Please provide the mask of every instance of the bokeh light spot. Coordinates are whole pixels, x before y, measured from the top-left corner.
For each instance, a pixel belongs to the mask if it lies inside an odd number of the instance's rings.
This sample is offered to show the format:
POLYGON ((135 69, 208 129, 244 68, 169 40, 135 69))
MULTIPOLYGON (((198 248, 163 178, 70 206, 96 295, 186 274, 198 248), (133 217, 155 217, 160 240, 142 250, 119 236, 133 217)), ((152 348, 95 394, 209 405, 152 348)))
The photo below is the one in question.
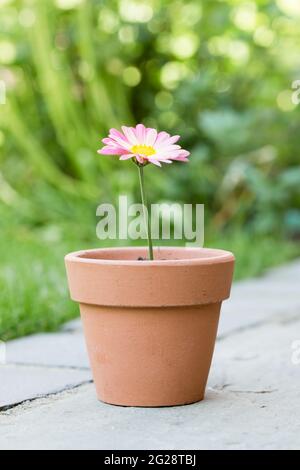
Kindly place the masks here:
POLYGON ((295 16, 300 17, 300 1, 298 0, 276 0, 276 2, 280 10, 284 13, 288 15, 293 17, 295 16))
POLYGON ((160 123, 162 127, 171 128, 177 123, 178 119, 177 114, 171 111, 167 111, 160 114, 159 119, 160 123))
POLYGON ((146 22, 150 21, 153 15, 153 11, 152 7, 149 2, 144 1, 130 0, 121 0, 119 8, 120 14, 125 21, 134 22, 146 23, 146 22))
POLYGON ((20 25, 27 28, 32 27, 35 22, 36 18, 35 11, 34 13, 33 9, 27 8, 25 8, 21 10, 19 14, 19 21, 20 25))
POLYGON ((107 33, 111 34, 115 33, 118 29, 119 25, 119 20, 116 14, 112 11, 108 9, 101 8, 98 18, 98 25, 101 30, 107 33))
POLYGON ((3 64, 10 64, 14 62, 17 54, 15 45, 13 43, 3 40, 5 41, 0 41, 0 62, 3 64))
POLYGON ((124 68, 123 63, 119 58, 115 57, 113 57, 107 62, 106 67, 109 73, 110 73, 117 76, 122 74, 124 68))
POLYGON ((196 53, 199 43, 199 38, 196 34, 192 33, 184 33, 172 39, 171 48, 172 53, 179 59, 186 59, 192 57, 196 53))
POLYGON ((133 43, 135 40, 135 31, 133 27, 131 26, 123 26, 119 31, 119 38, 122 43, 133 43))
POLYGON ((123 72, 123 80, 125 84, 131 87, 135 87, 136 86, 140 83, 141 79, 141 73, 138 68, 137 68, 133 66, 128 66, 130 67, 125 68, 123 72))
POLYGON ((267 47, 271 46, 274 40, 275 35, 274 35, 273 31, 268 28, 264 26, 260 26, 262 27, 257 28, 255 32, 254 33, 254 39, 255 43, 263 47, 267 47))
POLYGON ((256 7, 255 3, 251 2, 245 2, 238 6, 235 10, 233 14, 233 20, 235 25, 240 29, 246 31, 253 31, 256 26, 256 7))
POLYGON ((77 7, 77 6, 81 4, 83 0, 55 0, 55 4, 56 4, 58 8, 65 10, 70 10, 77 7))
POLYGON ((162 91, 158 93, 157 94, 155 98, 155 103, 158 108, 162 110, 168 109, 172 106, 174 99, 173 101, 173 97, 170 92, 162 91))
POLYGON ((292 95, 293 97, 293 92, 290 90, 283 90, 278 94, 277 99, 277 104, 279 108, 280 109, 285 112, 289 112, 295 109, 296 105, 293 102, 292 95))
POLYGON ((247 62, 249 57, 249 48, 248 44, 242 41, 238 40, 234 40, 229 43, 228 52, 228 56, 234 61, 243 64, 247 62))
POLYGON ((181 62, 177 62, 173 61, 175 62, 169 62, 165 64, 161 70, 161 81, 164 87, 168 88, 169 89, 173 89, 177 87, 180 81, 181 80, 186 77, 189 71, 185 64, 179 63, 181 62))

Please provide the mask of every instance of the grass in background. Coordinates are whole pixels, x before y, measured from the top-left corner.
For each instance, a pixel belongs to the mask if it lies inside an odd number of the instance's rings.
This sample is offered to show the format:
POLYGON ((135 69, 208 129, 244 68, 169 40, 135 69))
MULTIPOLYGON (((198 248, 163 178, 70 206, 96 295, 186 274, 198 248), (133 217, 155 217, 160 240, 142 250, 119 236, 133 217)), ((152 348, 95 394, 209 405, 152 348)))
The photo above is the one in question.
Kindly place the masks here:
POLYGON ((75 306, 68 299, 63 262, 63 256, 66 251, 66 244, 45 243, 35 239, 23 237, 20 232, 20 237, 12 240, 10 236, 1 235, 0 244, 1 269, 0 278, 0 288, 1 292, 0 307, 0 339, 6 340, 40 331, 48 331, 57 329, 60 324, 75 316, 77 312, 75 306))
POLYGON ((262 275, 266 270, 279 265, 300 256, 300 247, 299 243, 283 240, 279 238, 253 235, 239 231, 233 231, 232 233, 224 234, 220 237, 209 240, 207 246, 215 247, 225 249, 231 251, 235 254, 236 260, 234 279, 239 280, 262 275))

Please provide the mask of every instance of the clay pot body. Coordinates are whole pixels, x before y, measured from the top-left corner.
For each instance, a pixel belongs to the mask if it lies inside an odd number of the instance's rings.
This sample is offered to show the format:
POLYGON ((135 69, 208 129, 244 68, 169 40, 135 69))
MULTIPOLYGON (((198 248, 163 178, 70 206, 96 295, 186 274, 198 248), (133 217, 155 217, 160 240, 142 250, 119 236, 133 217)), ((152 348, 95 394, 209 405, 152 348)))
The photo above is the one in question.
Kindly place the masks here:
POLYGON ((83 251, 69 254, 65 259, 71 298, 79 303, 88 352, 98 397, 102 401, 113 404, 127 406, 168 406, 192 403, 203 399, 214 348, 222 299, 229 297, 234 265, 234 255, 222 250, 199 248, 165 248, 155 249, 155 261, 138 261, 139 257, 147 257, 147 248, 115 248, 83 251))

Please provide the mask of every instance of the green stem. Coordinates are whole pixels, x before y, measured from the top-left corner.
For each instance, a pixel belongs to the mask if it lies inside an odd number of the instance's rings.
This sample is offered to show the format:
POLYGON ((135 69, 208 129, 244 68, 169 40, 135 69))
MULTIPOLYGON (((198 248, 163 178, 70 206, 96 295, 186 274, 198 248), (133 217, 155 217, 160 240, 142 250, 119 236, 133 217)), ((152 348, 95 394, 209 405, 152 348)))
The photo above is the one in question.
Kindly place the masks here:
POLYGON ((147 201, 145 193, 144 176, 143 167, 142 165, 138 165, 139 175, 139 179, 143 209, 145 224, 145 228, 146 226, 147 233, 149 252, 149 259, 152 260, 154 259, 153 254, 153 246, 151 236, 151 220, 150 215, 148 210, 147 201), (148 217, 147 214, 147 210, 148 212, 148 217))

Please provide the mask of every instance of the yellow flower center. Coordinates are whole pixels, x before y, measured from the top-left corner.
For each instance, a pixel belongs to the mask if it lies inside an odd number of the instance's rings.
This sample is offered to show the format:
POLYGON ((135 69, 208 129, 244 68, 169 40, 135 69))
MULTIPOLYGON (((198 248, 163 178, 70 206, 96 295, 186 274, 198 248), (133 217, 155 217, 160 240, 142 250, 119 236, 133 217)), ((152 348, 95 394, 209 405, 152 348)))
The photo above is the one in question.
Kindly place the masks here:
POLYGON ((134 154, 139 154, 148 157, 153 155, 157 152, 155 150, 152 146, 148 146, 144 144, 140 144, 142 145, 135 145, 131 148, 131 152, 134 154))

